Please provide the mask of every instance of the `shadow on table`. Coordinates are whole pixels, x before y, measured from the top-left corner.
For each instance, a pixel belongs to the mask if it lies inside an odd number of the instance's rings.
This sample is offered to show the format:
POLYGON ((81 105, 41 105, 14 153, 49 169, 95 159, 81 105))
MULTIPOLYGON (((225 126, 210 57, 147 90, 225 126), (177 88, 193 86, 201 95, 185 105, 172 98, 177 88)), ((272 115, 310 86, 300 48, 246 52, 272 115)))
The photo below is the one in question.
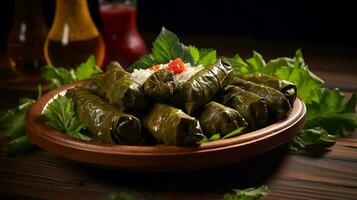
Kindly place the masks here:
POLYGON ((234 188, 256 187, 266 183, 284 164, 284 159, 287 155, 284 151, 284 147, 280 147, 250 160, 222 167, 202 170, 183 172, 167 172, 163 173, 153 172, 149 173, 145 172, 133 172, 98 168, 94 167, 83 167, 82 174, 86 174, 91 179, 108 184, 126 187, 134 190, 147 191, 169 192, 172 191, 181 193, 182 192, 193 192, 197 193, 201 192, 208 193, 218 193, 223 194, 234 188))

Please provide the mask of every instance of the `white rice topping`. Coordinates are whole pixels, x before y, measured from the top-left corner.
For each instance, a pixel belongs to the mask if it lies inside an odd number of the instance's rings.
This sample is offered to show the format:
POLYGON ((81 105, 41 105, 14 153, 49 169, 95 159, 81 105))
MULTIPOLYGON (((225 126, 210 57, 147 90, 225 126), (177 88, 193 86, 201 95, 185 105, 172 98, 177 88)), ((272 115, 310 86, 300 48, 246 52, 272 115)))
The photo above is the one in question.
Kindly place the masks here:
MULTIPOLYGON (((204 68, 203 65, 192 66, 190 63, 185 63, 185 69, 182 73, 174 75, 175 81, 178 83, 184 82, 186 81, 193 75, 204 68)), ((151 74, 155 72, 155 71, 148 69, 135 69, 132 74, 132 75, 136 82, 137 82, 142 85, 151 74)), ((161 64, 160 67, 160 69, 162 69, 166 68, 168 64, 161 64)))

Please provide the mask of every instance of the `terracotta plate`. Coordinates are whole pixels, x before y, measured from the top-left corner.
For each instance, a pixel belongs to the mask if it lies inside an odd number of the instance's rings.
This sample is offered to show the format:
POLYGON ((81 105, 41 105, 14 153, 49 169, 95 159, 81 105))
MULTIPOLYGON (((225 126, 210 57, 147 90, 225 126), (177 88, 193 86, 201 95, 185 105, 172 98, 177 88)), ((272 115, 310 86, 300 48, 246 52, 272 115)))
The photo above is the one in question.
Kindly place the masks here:
POLYGON ((49 127, 42 121, 42 112, 46 104, 57 94, 76 85, 84 86, 88 85, 88 82, 76 82, 78 83, 69 84, 47 93, 34 104, 27 114, 27 132, 35 144, 48 151, 66 158, 89 164, 106 167, 140 171, 173 171, 190 170, 206 168, 224 165, 237 162, 251 158, 276 147, 288 141, 303 127, 305 120, 306 107, 302 101, 298 99, 295 102, 292 110, 288 117, 276 123, 262 129, 232 138, 206 143, 196 147, 183 147, 169 146, 165 147, 159 146, 136 146, 116 145, 102 144, 75 139, 49 127))

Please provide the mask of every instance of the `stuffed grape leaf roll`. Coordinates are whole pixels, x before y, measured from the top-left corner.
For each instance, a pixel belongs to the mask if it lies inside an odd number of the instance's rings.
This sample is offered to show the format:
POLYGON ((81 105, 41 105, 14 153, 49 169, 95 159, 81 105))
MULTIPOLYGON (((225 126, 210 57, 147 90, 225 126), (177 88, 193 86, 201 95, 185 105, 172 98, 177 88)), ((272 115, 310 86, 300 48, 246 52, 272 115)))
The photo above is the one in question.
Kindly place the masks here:
POLYGON ((254 73, 241 75, 241 78, 250 81, 260 84, 262 84, 273 88, 279 91, 285 95, 285 96, 289 101, 290 105, 294 105, 293 104, 297 96, 297 86, 292 83, 286 80, 281 80, 278 78, 272 75, 264 74, 258 72, 254 73))
POLYGON ((141 110, 149 108, 149 101, 140 84, 137 83, 130 74, 123 69, 118 62, 111 62, 107 67, 107 71, 98 76, 93 78, 91 83, 93 92, 100 96, 104 98, 111 104, 115 105, 121 110, 141 110))
POLYGON ((242 79, 238 77, 234 77, 232 84, 240 87, 245 90, 252 92, 265 99, 268 108, 269 118, 272 121, 281 119, 284 117, 286 117, 289 112, 291 108, 291 106, 289 102, 282 93, 275 89, 261 84, 257 84, 253 82, 242 79))
POLYGON ((223 136, 241 127, 244 127, 243 131, 246 131, 248 124, 244 118, 240 115, 238 111, 213 101, 211 101, 203 107, 202 111, 198 118, 203 132, 209 136, 219 133, 223 136))
POLYGON ((249 130, 255 130, 263 127, 267 124, 268 120, 268 112, 266 102, 263 98, 251 92, 244 90, 237 86, 229 85, 221 92, 222 94, 217 98, 220 103, 233 109, 237 110, 248 123, 249 130))
POLYGON ((144 117, 143 122, 143 127, 160 143, 168 145, 194 145, 198 143, 206 137, 203 134, 198 120, 186 114, 182 110, 165 104, 157 103, 153 107, 149 113, 144 117))
POLYGON ((144 92, 151 98, 159 102, 162 102, 168 99, 173 95, 174 91, 176 88, 176 84, 173 73, 164 69, 160 69, 149 76, 143 85, 144 92))
POLYGON ((231 65, 227 61, 218 59, 216 63, 212 64, 201 70, 188 79, 186 82, 179 84, 173 96, 173 104, 181 108, 190 115, 200 107, 212 100, 212 99, 218 91, 219 89, 223 88, 228 85, 232 78, 233 74, 233 70, 231 65))
POLYGON ((134 116, 122 112, 116 107, 108 103, 103 99, 99 97, 94 94, 88 89, 77 87, 67 90, 66 96, 72 99, 75 105, 75 110, 81 122, 85 124, 90 133, 93 137, 95 141, 112 144, 135 144, 139 143, 142 138, 141 125, 140 120, 134 116))

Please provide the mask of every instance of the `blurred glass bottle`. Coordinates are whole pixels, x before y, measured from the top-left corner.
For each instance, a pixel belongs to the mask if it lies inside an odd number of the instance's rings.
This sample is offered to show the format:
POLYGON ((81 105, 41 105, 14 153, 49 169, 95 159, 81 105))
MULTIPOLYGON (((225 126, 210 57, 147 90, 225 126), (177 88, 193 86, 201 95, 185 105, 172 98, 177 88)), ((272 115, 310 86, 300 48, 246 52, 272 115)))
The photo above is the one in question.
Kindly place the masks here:
POLYGON ((102 18, 103 28, 103 32, 104 40, 106 45, 106 49, 105 64, 107 64, 113 60, 119 61, 124 67, 127 67, 133 63, 143 55, 147 53, 147 49, 145 44, 142 38, 137 29, 136 20, 137 11, 136 0, 100 0, 100 13, 102 18))
POLYGON ((62 67, 67 68, 74 67, 83 62, 91 55, 94 55, 98 66, 101 66, 103 62, 105 53, 105 47, 101 35, 93 22, 88 9, 87 0, 56 0, 56 9, 54 21, 46 40, 44 52, 45 52, 45 57, 48 64, 57 67, 62 67))
POLYGON ((44 66, 45 62, 43 51, 44 43, 47 33, 47 28, 46 23, 43 17, 43 12, 41 2, 41 0, 32 0, 30 4, 28 0, 15 0, 14 2, 15 8, 12 28, 7 41, 7 53, 10 63, 11 68, 18 74, 22 75, 27 74, 39 73, 42 66, 44 66))

